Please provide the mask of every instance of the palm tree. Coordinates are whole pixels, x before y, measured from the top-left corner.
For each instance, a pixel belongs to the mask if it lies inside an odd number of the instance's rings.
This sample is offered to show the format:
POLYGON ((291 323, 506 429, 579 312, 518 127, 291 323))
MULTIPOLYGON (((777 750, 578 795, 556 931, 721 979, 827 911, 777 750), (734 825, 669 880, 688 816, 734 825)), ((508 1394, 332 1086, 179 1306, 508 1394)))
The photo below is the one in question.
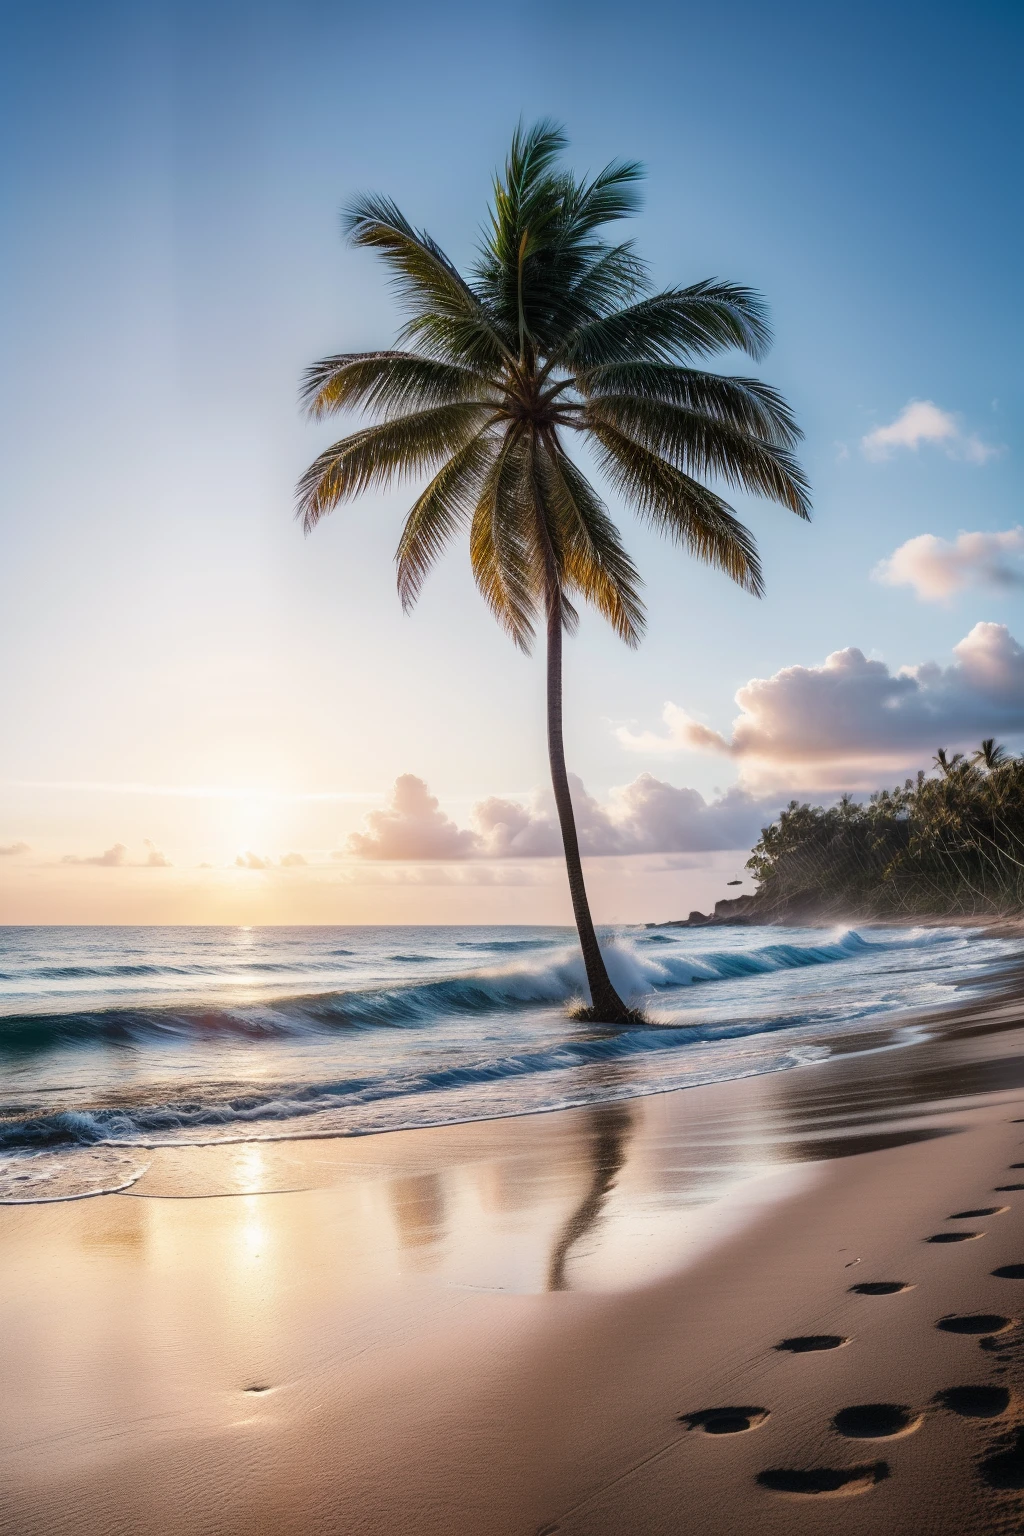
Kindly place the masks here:
POLYGON ((808 486, 792 452, 801 434, 782 396, 758 379, 720 376, 700 366, 707 355, 735 347, 759 358, 771 342, 763 300, 748 288, 716 280, 654 292, 631 242, 612 243, 600 231, 636 210, 641 167, 633 162, 614 162, 591 179, 577 179, 556 163, 567 142, 558 126, 545 122, 515 132, 503 175, 498 177, 479 255, 468 277, 462 276, 437 243, 382 196, 360 196, 347 210, 344 223, 351 243, 378 251, 409 314, 395 349, 327 357, 306 371, 301 398, 313 419, 359 407, 377 419, 321 453, 299 482, 296 508, 308 533, 337 504, 404 477, 432 475, 409 511, 396 551, 398 591, 406 611, 414 605, 428 570, 457 532, 468 527, 473 577, 496 618, 522 650, 529 650, 538 618, 546 625, 549 768, 592 1005, 578 1016, 612 1024, 637 1021, 610 982, 589 911, 564 756, 562 725, 562 645, 577 623, 577 601, 592 603, 630 647, 638 644, 644 624, 640 577, 601 498, 566 448, 570 434, 587 443, 609 483, 647 523, 757 596, 763 581, 753 538, 708 478, 775 500, 805 519, 809 514, 808 486))
POLYGON ((974 765, 984 765, 985 769, 990 772, 1002 766, 1009 761, 1009 755, 1006 748, 996 742, 994 738, 987 738, 982 740, 979 747, 973 754, 971 760, 974 765))
POLYGON ((945 778, 961 771, 965 765, 964 755, 958 751, 951 757, 947 754, 946 749, 939 747, 933 758, 933 764, 945 778))

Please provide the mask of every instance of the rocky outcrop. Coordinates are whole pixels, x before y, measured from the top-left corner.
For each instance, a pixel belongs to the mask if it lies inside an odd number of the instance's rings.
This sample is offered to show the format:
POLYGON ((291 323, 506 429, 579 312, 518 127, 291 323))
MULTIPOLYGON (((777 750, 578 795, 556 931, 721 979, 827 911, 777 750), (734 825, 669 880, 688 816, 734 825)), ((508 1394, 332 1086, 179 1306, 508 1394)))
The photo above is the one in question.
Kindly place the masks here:
POLYGON ((743 926, 777 920, 765 914, 759 906, 756 895, 743 895, 738 897, 718 900, 712 914, 706 914, 694 909, 686 919, 671 920, 661 923, 649 923, 644 926, 651 928, 676 927, 743 926))

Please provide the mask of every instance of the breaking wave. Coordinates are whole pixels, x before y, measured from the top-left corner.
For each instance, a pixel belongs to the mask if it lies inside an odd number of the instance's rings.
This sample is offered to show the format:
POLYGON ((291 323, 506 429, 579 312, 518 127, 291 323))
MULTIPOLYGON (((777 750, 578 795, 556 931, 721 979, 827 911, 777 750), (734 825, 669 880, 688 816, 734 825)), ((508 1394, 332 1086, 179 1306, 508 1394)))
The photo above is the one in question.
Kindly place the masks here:
POLYGON ((794 1023, 793 1019, 768 1023, 760 1020, 729 1024, 670 1026, 655 1024, 648 1028, 598 1030, 574 1040, 538 1049, 523 1049, 491 1058, 423 1071, 349 1078, 330 1083, 269 1085, 253 1092, 217 1097, 198 1094, 165 1103, 63 1111, 0 1121, 0 1151, 38 1151, 63 1147, 118 1144, 150 1147, 168 1142, 219 1140, 233 1127, 240 1132, 263 1123, 265 1134, 275 1122, 302 1121, 331 1112, 452 1089, 467 1089, 632 1058, 699 1041, 727 1040, 784 1030, 794 1023))
POLYGON ((564 1005, 587 994, 582 956, 563 928, 483 935, 481 929, 370 930, 339 949, 351 930, 294 930, 239 938, 234 932, 148 935, 14 936, 4 956, 16 974, 0 1014, 0 1201, 64 1200, 129 1186, 145 1165, 145 1147, 340 1136, 551 1109, 803 1065, 831 1054, 847 1025, 875 1016, 871 1049, 892 1049, 893 1027, 878 1041, 877 1026, 903 1008, 935 1005, 947 984, 978 974, 977 944, 958 930, 833 931, 764 929, 724 932, 664 928, 609 936, 602 951, 620 995, 641 1003, 649 1023, 624 1029, 572 1023, 564 1005))
MULTIPOLYGON (((577 948, 564 947, 535 959, 430 979, 226 1004, 115 1005, 88 1010, 10 1014, 0 1018, 0 1051, 28 1052, 74 1045, 131 1043, 174 1036, 208 1039, 230 1034, 248 1037, 295 1035, 341 1028, 403 1028, 428 1026, 436 1018, 563 1004, 587 993, 582 956, 577 948)), ((912 934, 897 943, 873 944, 851 929, 819 944, 782 943, 754 949, 654 955, 625 940, 614 940, 603 948, 611 978, 622 995, 635 999, 661 991, 843 961, 872 950, 905 948, 933 942, 933 933, 912 934)))

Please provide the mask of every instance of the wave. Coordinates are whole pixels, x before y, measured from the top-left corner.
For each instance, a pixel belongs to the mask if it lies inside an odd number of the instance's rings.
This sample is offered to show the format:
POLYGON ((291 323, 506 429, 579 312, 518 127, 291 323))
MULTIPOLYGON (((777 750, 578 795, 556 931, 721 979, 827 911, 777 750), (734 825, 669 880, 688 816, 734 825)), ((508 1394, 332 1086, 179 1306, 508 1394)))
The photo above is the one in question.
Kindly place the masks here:
POLYGON ((191 975, 199 968, 192 966, 181 967, 168 964, 115 964, 111 965, 71 965, 34 967, 18 973, 3 973, 3 980, 58 980, 99 979, 171 975, 191 975))
MULTIPOLYGON (((466 1060, 429 1070, 347 1078, 328 1083, 274 1084, 241 1094, 203 1097, 201 1093, 162 1103, 59 1111, 0 1120, 0 1155, 35 1153, 74 1147, 107 1146, 152 1147, 172 1143, 202 1144, 219 1139, 276 1138, 289 1123, 288 1137, 308 1136, 311 1118, 444 1090, 471 1089, 676 1050, 687 1044, 735 1039, 757 1034, 783 1032, 805 1021, 793 1018, 684 1026, 660 1024, 625 1031, 599 1028, 577 1038, 532 1049, 513 1051, 488 1059, 466 1060)), ((345 1134, 335 1123, 334 1134, 345 1134)))
MULTIPOLYGON (((193 963, 186 965, 176 965, 171 963, 67 965, 37 966, 14 972, 0 972, 0 980, 22 982, 42 981, 85 980, 99 982, 124 978, 153 977, 187 977, 223 979, 226 963, 233 975, 240 975, 249 973, 282 975, 294 972, 334 968, 328 963, 315 957, 305 957, 297 962, 232 959, 228 962, 193 963)), ((331 958, 350 955, 350 950, 331 951, 331 958)), ((428 957, 396 955, 394 959, 424 960, 428 957)))
POLYGON ((546 948, 557 943, 564 943, 565 934, 558 933, 546 938, 533 937, 507 940, 457 941, 457 948, 487 952, 512 952, 533 949, 546 948))
MULTIPOLYGON (((74 1045, 131 1044, 174 1037, 200 1039, 302 1035, 341 1028, 404 1028, 428 1026, 439 1018, 560 1005, 587 994, 585 973, 579 949, 565 946, 558 951, 501 966, 430 979, 240 1003, 201 1005, 191 1004, 117 1005, 77 1011, 9 1014, 0 1018, 0 1051, 23 1053, 74 1045)), ((868 942, 851 929, 826 942, 809 945, 782 943, 751 950, 726 949, 695 953, 647 953, 621 937, 602 947, 611 978, 621 994, 634 999, 667 990, 843 961, 870 951, 906 948, 941 939, 934 931, 907 934, 907 938, 883 944, 868 942)))

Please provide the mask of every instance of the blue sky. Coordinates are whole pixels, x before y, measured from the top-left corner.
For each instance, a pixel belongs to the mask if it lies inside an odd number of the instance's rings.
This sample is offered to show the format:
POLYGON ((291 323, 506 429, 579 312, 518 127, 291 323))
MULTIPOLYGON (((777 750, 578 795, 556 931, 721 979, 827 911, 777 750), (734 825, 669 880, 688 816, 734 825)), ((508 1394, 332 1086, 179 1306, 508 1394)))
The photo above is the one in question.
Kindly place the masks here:
MULTIPOLYGON (((339 4, 39 4, 4 10, 3 144, 2 615, 0 846, 30 846, 0 868, 8 920, 118 913, 139 898, 150 915, 297 914, 416 912, 416 880, 368 894, 339 860, 264 899, 233 860, 239 850, 328 860, 400 773, 420 775, 461 825, 485 795, 526 796, 545 781, 541 668, 511 651, 471 587, 461 549, 435 575, 413 620, 400 615, 391 568, 403 492, 345 510, 305 542, 289 516, 293 481, 331 432, 300 422, 294 402, 300 369, 319 354, 388 343, 398 319, 380 269, 339 241, 338 206, 355 191, 384 190, 463 262, 471 257, 490 182, 517 118, 552 114, 566 124, 579 170, 634 155, 648 166, 645 208, 633 231, 661 283, 721 275, 760 287, 771 304, 778 344, 758 371, 788 395, 804 427, 816 516, 810 528, 768 505, 742 504, 762 545, 768 595, 760 605, 629 525, 628 537, 649 585, 650 636, 635 656, 592 620, 567 658, 569 762, 599 799, 643 772, 710 797, 746 771, 727 753, 626 749, 621 732, 650 741, 668 701, 728 739, 741 686, 852 646, 889 666, 952 662, 952 647, 982 621, 1024 638, 1020 586, 972 580, 942 603, 870 579, 874 566, 910 538, 1012 530, 1021 520, 1020 75, 1024 14, 1014 5, 551 6, 507 12, 447 3, 366 11, 339 4), (934 402, 948 434, 872 458, 861 444, 915 400, 934 402), (63 865, 121 844, 130 849, 121 866, 63 865), (174 868, 132 873, 148 839, 174 868)), ((683 861, 652 876, 634 914, 712 885, 683 861)), ((507 894, 460 888, 429 903, 491 902, 498 917, 507 894)))

